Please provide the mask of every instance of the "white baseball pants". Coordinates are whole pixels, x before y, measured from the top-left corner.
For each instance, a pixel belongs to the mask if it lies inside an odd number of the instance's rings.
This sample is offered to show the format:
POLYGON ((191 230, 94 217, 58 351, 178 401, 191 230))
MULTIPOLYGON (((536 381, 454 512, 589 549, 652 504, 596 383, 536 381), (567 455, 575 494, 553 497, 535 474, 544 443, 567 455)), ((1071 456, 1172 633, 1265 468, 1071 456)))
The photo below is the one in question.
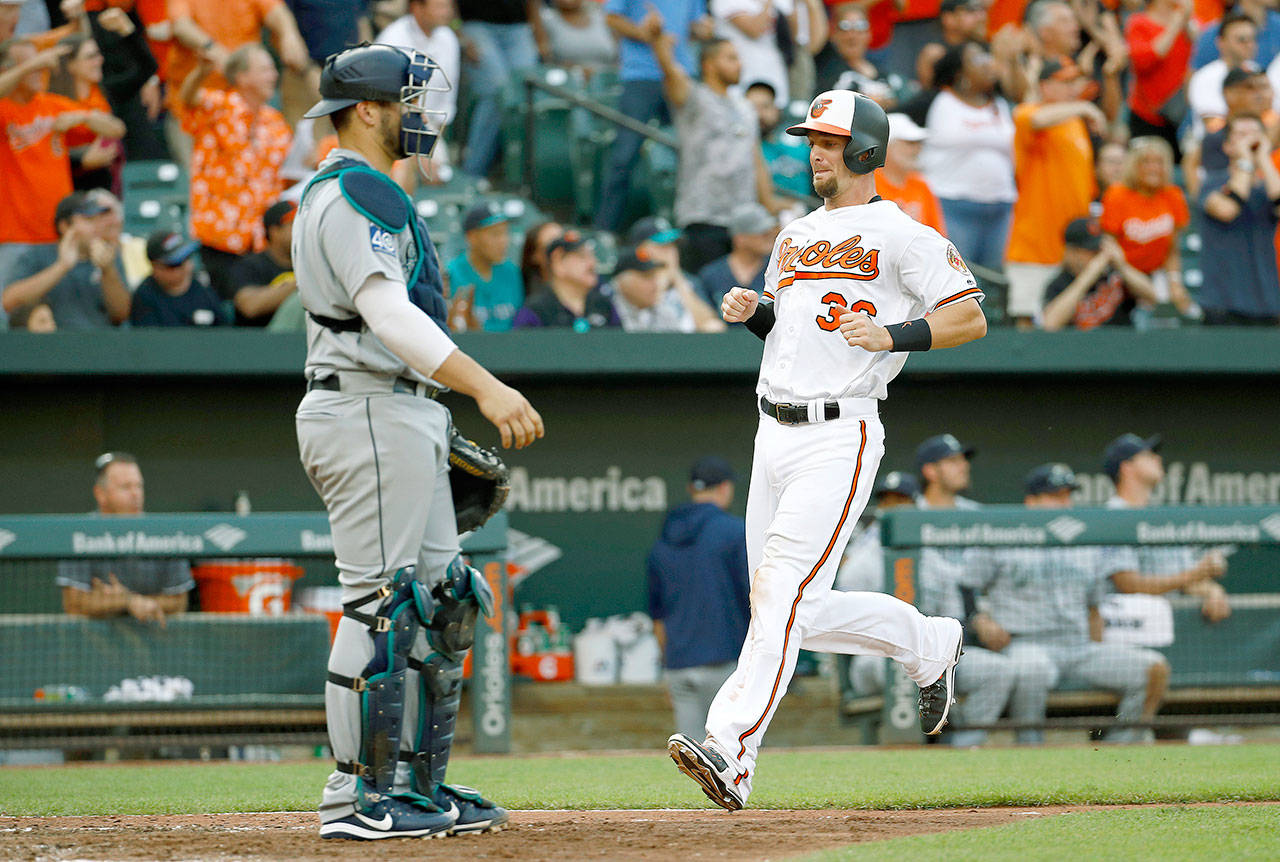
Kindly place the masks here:
POLYGON ((951 663, 954 653, 954 623, 947 618, 923 616, 915 607, 886 594, 870 592, 839 592, 832 589, 841 555, 856 522, 871 495, 877 467, 884 453, 883 429, 876 412, 876 400, 868 399, 864 410, 831 421, 789 426, 762 415, 756 438, 746 517, 748 562, 751 572, 751 622, 735 671, 713 700, 706 726, 708 737, 737 765, 737 789, 744 799, 749 795, 759 745, 792 676, 800 649, 891 658, 901 665, 905 673, 922 686, 934 682, 951 663))

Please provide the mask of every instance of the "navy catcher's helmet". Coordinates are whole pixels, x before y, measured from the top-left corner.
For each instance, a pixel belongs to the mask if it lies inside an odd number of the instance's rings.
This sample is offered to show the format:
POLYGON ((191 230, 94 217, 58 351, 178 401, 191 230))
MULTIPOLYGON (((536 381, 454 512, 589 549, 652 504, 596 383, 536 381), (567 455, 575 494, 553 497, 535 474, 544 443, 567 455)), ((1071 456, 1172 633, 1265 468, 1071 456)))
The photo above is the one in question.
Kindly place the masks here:
POLYGON ((401 128, 401 145, 405 155, 429 155, 444 126, 445 112, 427 109, 427 93, 446 92, 452 88, 443 71, 431 58, 421 52, 379 44, 364 43, 329 56, 322 70, 319 87, 322 99, 303 116, 310 118, 324 116, 363 101, 395 102, 406 106, 401 128))
POLYGON ((819 94, 812 102, 804 122, 787 128, 789 135, 804 136, 809 130, 850 137, 844 151, 844 163, 854 174, 867 174, 884 165, 889 133, 889 123, 884 110, 870 98, 848 90, 831 90, 819 94))

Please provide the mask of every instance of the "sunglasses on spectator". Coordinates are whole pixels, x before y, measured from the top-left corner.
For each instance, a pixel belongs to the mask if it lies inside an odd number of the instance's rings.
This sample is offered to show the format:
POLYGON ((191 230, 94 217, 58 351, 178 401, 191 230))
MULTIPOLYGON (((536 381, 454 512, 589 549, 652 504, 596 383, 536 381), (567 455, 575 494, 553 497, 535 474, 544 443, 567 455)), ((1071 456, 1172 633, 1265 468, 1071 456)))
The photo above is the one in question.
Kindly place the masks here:
POLYGON ((841 31, 848 32, 852 31, 857 32, 864 32, 870 29, 869 21, 860 19, 856 20, 852 19, 841 20, 837 25, 837 29, 841 31))

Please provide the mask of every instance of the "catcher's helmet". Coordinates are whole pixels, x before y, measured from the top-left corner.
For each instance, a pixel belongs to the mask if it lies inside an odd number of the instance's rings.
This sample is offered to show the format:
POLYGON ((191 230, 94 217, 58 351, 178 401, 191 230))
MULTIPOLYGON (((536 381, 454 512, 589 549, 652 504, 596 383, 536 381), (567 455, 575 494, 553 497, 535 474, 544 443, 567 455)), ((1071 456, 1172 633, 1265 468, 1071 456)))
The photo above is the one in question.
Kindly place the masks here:
POLYGON ((397 102, 409 107, 402 120, 401 144, 405 155, 429 155, 444 125, 445 113, 426 108, 426 95, 431 92, 446 92, 452 87, 442 69, 425 53, 386 45, 365 43, 328 56, 321 73, 319 88, 322 99, 303 116, 310 118, 324 116, 362 101, 397 102))
POLYGON ((809 131, 818 131, 851 138, 844 149, 844 163, 854 174, 867 174, 884 165, 889 133, 889 123, 884 110, 870 98, 848 90, 831 90, 819 94, 812 102, 804 121, 787 129, 788 134, 803 136, 809 131))

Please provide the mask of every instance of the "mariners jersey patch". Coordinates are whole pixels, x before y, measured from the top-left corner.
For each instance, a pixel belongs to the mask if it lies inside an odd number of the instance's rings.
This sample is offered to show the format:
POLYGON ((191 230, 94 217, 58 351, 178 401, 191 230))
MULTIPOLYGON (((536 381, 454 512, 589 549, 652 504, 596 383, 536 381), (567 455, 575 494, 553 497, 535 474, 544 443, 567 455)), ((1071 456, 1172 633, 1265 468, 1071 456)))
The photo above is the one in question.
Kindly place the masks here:
POLYGON ((383 253, 393 257, 396 257, 396 249, 393 235, 389 232, 380 228, 376 225, 370 224, 369 228, 370 232, 370 243, 373 251, 383 253))
POLYGON ((952 268, 969 277, 970 272, 953 244, 948 244, 946 251, 947 261, 952 268))

